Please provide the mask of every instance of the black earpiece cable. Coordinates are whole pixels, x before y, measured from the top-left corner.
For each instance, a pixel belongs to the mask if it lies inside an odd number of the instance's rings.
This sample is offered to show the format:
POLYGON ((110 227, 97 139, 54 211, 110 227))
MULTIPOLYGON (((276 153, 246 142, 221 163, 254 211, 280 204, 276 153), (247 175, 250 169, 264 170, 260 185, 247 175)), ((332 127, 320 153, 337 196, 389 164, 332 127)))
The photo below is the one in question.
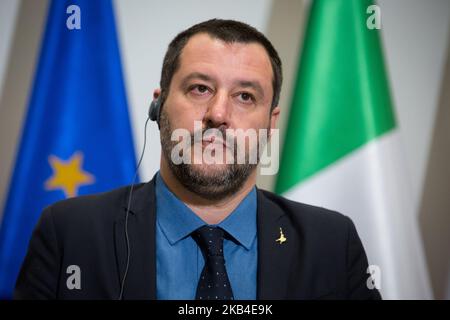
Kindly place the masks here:
POLYGON ((138 175, 138 171, 142 161, 145 150, 146 144, 146 134, 148 121, 150 120, 149 115, 145 123, 144 132, 144 142, 142 151, 140 157, 131 186, 128 201, 127 209, 125 217, 125 233, 127 253, 127 258, 125 270, 121 283, 120 291, 119 295, 118 300, 123 300, 123 293, 128 272, 130 263, 130 257, 131 253, 129 240, 128 229, 128 220, 131 203, 132 198, 132 194, 137 176, 138 175))

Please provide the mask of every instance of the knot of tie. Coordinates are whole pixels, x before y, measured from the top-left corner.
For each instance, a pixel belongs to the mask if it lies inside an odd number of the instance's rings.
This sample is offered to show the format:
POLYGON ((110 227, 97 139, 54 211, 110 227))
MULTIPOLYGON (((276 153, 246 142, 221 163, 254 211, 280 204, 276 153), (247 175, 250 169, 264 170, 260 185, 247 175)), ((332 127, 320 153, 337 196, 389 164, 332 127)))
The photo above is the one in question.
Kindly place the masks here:
POLYGON ((203 253, 207 256, 223 256, 223 248, 224 230, 220 228, 208 226, 204 226, 194 231, 194 237, 203 253))

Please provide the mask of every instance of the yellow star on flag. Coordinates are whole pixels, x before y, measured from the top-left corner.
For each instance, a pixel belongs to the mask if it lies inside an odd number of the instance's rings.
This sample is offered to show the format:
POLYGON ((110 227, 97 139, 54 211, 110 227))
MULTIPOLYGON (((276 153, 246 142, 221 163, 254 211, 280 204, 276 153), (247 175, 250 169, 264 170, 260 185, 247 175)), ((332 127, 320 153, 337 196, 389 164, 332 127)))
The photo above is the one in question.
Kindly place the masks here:
POLYGON ((69 160, 65 161, 53 155, 49 156, 49 163, 53 170, 53 175, 45 181, 45 190, 53 190, 62 189, 66 197, 67 198, 76 196, 78 193, 79 186, 93 184, 95 180, 94 176, 82 170, 83 158, 83 154, 80 152, 75 152, 69 160))

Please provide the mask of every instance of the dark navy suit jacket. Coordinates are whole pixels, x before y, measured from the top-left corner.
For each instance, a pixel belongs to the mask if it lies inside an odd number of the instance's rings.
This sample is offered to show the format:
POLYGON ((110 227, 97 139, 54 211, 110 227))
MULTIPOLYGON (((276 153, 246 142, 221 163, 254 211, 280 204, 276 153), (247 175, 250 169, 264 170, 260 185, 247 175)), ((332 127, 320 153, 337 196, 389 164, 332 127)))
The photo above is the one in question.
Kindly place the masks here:
MULTIPOLYGON (((258 244, 257 299, 381 299, 377 289, 368 289, 367 258, 353 223, 347 216, 326 209, 291 201, 269 192, 258 189, 257 220, 258 244), (276 241, 280 236, 280 227, 286 240, 282 243, 276 241)), ((15 287, 14 298, 19 299, 118 299, 121 281, 125 270, 127 255, 125 235, 125 218, 129 186, 105 193, 68 199, 54 204, 45 209, 33 234, 15 287), (67 280, 73 273, 67 268, 72 265, 78 266, 80 271, 80 289, 68 287, 67 280)), ((155 223, 156 219, 154 179, 147 183, 135 186, 128 223, 130 247, 130 263, 123 294, 123 299, 156 299, 155 223)))

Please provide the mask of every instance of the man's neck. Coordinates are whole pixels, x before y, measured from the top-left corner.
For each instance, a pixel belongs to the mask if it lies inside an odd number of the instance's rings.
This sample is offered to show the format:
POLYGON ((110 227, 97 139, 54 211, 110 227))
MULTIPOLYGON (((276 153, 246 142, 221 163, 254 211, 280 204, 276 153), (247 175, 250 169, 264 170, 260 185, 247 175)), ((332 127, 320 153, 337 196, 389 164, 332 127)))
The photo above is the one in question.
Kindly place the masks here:
POLYGON ((217 200, 206 199, 191 191, 184 187, 172 173, 166 162, 161 160, 160 174, 167 187, 182 201, 200 218, 208 224, 218 224, 230 215, 253 188, 256 182, 256 171, 255 169, 238 192, 223 199, 217 200))

